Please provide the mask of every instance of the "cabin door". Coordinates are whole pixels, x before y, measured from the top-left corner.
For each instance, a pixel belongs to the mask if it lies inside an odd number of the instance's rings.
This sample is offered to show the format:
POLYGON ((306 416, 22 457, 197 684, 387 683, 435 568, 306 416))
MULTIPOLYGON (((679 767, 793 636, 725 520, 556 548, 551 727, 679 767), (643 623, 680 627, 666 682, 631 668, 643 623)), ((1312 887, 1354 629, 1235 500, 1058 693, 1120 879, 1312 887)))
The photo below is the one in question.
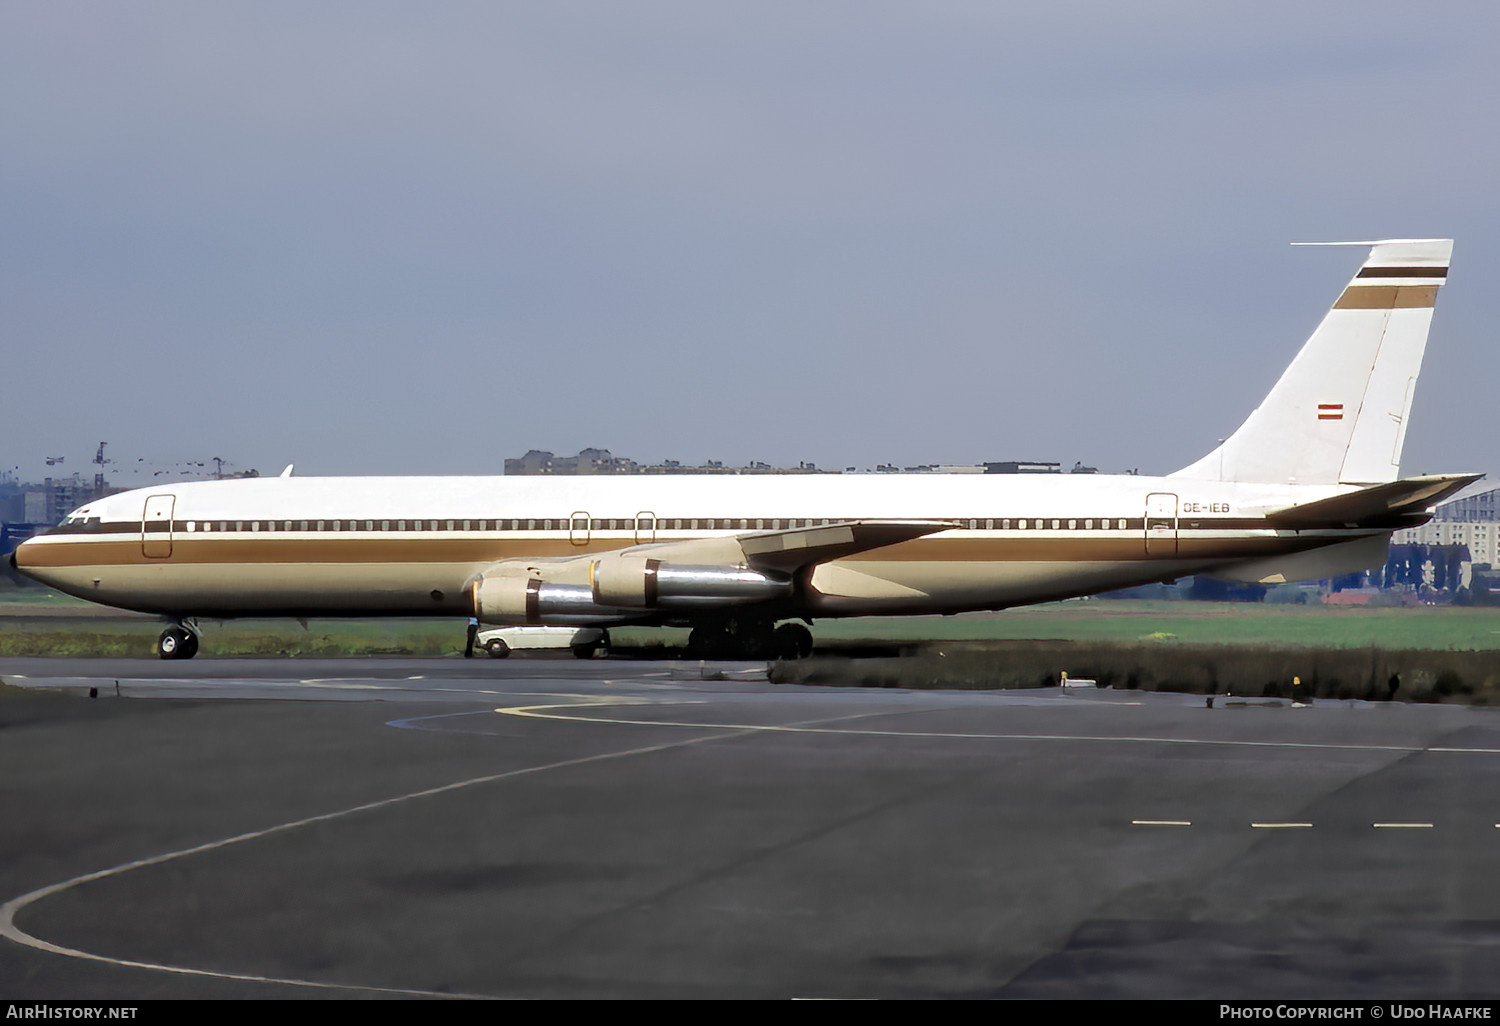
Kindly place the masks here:
POLYGON ((172 530, 172 521, 175 497, 169 494, 158 494, 147 497, 143 515, 141 539, 142 555, 148 558, 167 558, 171 556, 173 547, 172 530))
POLYGON ((650 544, 655 542, 656 538, 657 519, 654 513, 650 511, 638 511, 635 520, 635 544, 650 544))
POLYGON ((1178 496, 1173 493, 1152 493, 1147 496, 1144 525, 1145 552, 1148 557, 1168 557, 1178 555, 1178 496))
POLYGON ((571 514, 569 522, 569 531, 570 543, 576 546, 588 545, 590 538, 590 521, 589 514, 584 511, 576 511, 571 514))

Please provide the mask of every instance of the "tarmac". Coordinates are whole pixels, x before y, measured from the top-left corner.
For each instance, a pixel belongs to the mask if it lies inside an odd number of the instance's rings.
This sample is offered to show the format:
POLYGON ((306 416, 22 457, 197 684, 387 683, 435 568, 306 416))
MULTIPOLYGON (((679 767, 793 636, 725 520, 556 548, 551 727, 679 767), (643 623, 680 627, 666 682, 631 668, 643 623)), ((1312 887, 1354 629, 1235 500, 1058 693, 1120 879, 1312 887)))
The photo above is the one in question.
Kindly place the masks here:
POLYGON ((0 999, 305 998, 918 998, 1493 999, 1500 995, 1500 714, 1484 708, 1320 700, 1310 706, 1078 688, 1003 692, 941 692, 771 685, 762 665, 514 659, 0 660, 0 951, 0 999))

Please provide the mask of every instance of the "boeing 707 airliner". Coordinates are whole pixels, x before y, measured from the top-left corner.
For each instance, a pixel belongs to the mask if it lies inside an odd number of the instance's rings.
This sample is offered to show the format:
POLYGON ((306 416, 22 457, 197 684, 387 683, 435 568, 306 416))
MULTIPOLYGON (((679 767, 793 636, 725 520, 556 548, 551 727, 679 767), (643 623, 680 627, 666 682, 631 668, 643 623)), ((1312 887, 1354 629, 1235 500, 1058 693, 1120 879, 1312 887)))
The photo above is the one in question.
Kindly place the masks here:
POLYGON ((273 478, 194 482, 133 490, 90 501, 52 529, 23 543, 12 558, 17 569, 68 594, 170 619, 156 646, 162 658, 188 658, 198 650, 198 620, 244 617, 472 617, 495 625, 668 625, 692 627, 689 649, 708 655, 757 657, 807 652, 813 618, 994 610, 1204 573, 1245 581, 1276 582, 1330 577, 1382 564, 1391 531, 1426 522, 1432 506, 1482 475, 1398 476, 1402 446, 1437 292, 1447 278, 1452 240, 1391 240, 1365 243, 1369 256, 1263 402, 1228 439, 1197 462, 1171 475, 883 475, 357 478, 273 478))

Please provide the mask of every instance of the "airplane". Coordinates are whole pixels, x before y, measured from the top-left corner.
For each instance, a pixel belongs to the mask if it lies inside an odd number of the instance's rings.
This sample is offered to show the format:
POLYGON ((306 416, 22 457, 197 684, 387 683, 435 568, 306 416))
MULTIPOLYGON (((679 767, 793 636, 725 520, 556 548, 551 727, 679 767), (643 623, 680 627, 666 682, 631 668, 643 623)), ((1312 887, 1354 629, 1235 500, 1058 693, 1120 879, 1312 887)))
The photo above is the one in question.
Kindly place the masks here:
POLYGON ((795 657, 811 651, 813 618, 996 610, 1206 573, 1233 580, 1270 583, 1330 577, 1382 565, 1391 532, 1428 521, 1432 506, 1484 475, 1454 474, 1400 478, 1400 456, 1437 292, 1446 280, 1453 241, 1432 239, 1331 244, 1368 247, 1368 257, 1267 396, 1234 433, 1201 459, 1170 475, 840 475, 545 477, 293 477, 199 481, 141 488, 93 500, 15 550, 13 567, 68 594, 169 619, 155 647, 161 658, 189 658, 199 647, 198 620, 246 617, 474 617, 484 624, 601 627, 626 624, 690 627, 689 653, 717 657, 795 657))

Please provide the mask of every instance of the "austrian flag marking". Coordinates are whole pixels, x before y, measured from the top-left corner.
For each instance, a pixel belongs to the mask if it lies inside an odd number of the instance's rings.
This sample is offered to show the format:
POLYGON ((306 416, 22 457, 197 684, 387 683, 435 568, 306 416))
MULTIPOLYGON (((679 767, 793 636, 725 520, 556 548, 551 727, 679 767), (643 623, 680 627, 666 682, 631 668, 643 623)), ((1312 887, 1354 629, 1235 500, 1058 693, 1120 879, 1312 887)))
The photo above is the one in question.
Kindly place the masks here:
POLYGON ((1340 403, 1336 404, 1325 403, 1318 405, 1318 420, 1339 420, 1343 419, 1343 404, 1340 403))

